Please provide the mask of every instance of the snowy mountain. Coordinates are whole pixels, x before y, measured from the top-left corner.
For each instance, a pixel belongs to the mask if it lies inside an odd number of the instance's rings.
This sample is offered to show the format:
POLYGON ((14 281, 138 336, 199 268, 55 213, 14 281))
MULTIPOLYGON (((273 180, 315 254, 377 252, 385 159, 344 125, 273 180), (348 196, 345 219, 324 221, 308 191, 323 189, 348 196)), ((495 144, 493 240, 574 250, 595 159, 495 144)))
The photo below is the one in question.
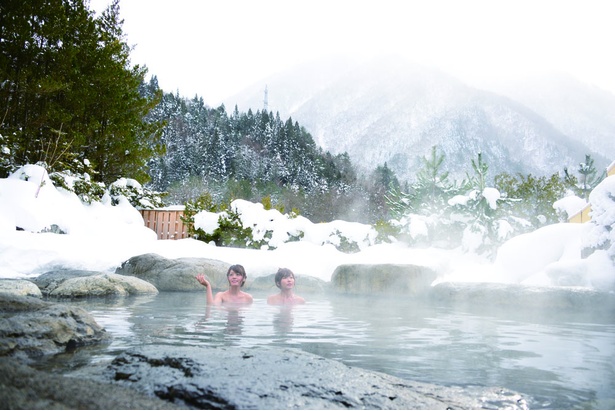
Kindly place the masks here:
POLYGON ((546 119, 559 130, 572 138, 585 144, 593 151, 605 154, 610 160, 615 160, 615 95, 611 93, 591 85, 585 84, 574 78, 564 74, 551 74, 524 78, 524 79, 498 86, 496 90, 500 94, 505 95, 525 105, 546 119))
POLYGON ((470 161, 481 151, 490 168, 490 178, 501 172, 550 175, 568 166, 573 171, 588 153, 594 156, 596 168, 606 167, 615 157, 615 149, 600 144, 609 129, 615 131, 615 121, 594 123, 602 110, 608 112, 610 100, 606 96, 586 91, 587 108, 576 117, 578 105, 569 104, 557 105, 546 100, 532 105, 530 98, 516 100, 504 95, 471 87, 452 76, 434 69, 411 63, 398 57, 391 56, 372 60, 355 60, 339 58, 305 64, 270 77, 224 102, 230 110, 237 104, 240 111, 267 109, 286 118, 290 116, 306 128, 323 148, 334 153, 347 152, 360 171, 368 172, 385 163, 403 180, 412 180, 420 166, 420 158, 427 155, 435 144, 446 157, 444 167, 460 180, 471 167, 470 161), (591 133, 591 127, 599 127, 602 134, 591 133))

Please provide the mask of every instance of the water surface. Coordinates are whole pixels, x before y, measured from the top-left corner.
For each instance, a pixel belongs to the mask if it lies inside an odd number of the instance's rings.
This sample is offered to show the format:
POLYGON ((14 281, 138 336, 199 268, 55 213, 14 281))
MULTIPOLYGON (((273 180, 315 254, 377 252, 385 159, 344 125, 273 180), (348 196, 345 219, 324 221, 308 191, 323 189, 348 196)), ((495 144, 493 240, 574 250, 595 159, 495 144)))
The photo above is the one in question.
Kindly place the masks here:
POLYGON ((607 313, 601 316, 576 310, 501 309, 483 306, 460 308, 445 304, 398 297, 309 296, 308 304, 291 308, 273 307, 266 304, 266 295, 254 294, 255 304, 244 308, 206 307, 204 293, 179 293, 165 292, 155 296, 120 299, 113 302, 88 301, 80 303, 115 337, 110 345, 89 350, 91 362, 110 360, 125 349, 146 344, 252 347, 262 345, 296 348, 350 365, 381 372, 403 378, 442 385, 502 387, 525 394, 530 409, 615 409, 615 318, 607 313))

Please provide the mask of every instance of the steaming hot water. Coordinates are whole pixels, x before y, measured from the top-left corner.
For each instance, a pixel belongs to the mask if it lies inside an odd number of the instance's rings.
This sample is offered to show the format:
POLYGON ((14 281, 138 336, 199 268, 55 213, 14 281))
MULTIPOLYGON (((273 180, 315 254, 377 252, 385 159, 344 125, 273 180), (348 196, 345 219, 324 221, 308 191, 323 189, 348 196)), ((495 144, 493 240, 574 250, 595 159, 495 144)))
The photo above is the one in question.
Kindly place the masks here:
POLYGON ((506 388, 523 394, 531 409, 615 409, 615 317, 606 313, 601 317, 583 310, 523 309, 507 310, 481 304, 458 307, 444 301, 414 301, 408 298, 393 297, 309 296, 307 305, 288 308, 267 306, 265 294, 253 293, 255 301, 252 306, 235 309, 216 307, 206 310, 204 293, 166 293, 155 296, 132 298, 109 303, 90 301, 80 303, 115 337, 109 346, 94 348, 85 362, 110 360, 127 348, 148 344, 251 347, 265 345, 297 348, 354 366, 381 372, 407 379, 444 385, 474 385, 506 388))

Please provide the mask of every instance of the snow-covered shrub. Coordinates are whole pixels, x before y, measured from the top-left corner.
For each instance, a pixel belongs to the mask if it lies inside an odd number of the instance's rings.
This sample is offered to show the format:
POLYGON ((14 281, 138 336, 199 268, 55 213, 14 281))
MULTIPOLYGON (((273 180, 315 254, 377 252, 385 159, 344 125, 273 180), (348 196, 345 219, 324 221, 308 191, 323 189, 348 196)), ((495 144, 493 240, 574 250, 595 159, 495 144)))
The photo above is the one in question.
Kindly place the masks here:
POLYGON ((434 236, 434 232, 437 228, 437 223, 443 221, 434 215, 428 216, 412 213, 407 213, 396 219, 392 219, 389 223, 395 235, 394 234, 395 239, 402 241, 406 243, 418 246, 426 245, 430 245, 431 240, 434 236))
POLYGON ((331 235, 330 238, 329 243, 335 245, 338 250, 347 253, 354 253, 360 251, 360 248, 357 242, 345 236, 340 230, 336 229, 331 235))
POLYGON ((401 230, 400 225, 397 220, 392 220, 388 221, 380 220, 374 224, 374 228, 377 232, 376 243, 391 243, 397 240, 401 234, 401 230))
POLYGON ((263 233, 261 240, 255 240, 252 228, 244 226, 239 212, 232 205, 226 206, 216 204, 213 199, 210 193, 204 193, 192 202, 188 201, 185 205, 184 215, 182 219, 187 225, 191 237, 208 243, 212 242, 219 246, 229 246, 243 248, 260 248, 271 237, 271 233, 263 233))
POLYGON ((577 196, 569 189, 564 196, 560 199, 553 203, 553 207, 560 219, 560 222, 566 222, 570 218, 576 214, 581 211, 586 207, 588 203, 583 199, 577 196))
POLYGON ((207 235, 204 239, 205 242, 214 241, 219 246, 225 246, 245 248, 252 248, 259 249, 266 242, 266 238, 270 237, 270 233, 265 233, 262 239, 255 241, 251 227, 245 227, 237 210, 229 209, 219 215, 218 226, 211 235, 207 235))
POLYGON ((1 134, 0 135, 0 175, 9 174, 15 170, 13 157, 11 148, 10 147, 11 145, 9 139, 1 134))
POLYGON ((254 203, 244 200, 235 200, 228 206, 221 211, 209 199, 205 198, 193 203, 186 203, 184 220, 188 225, 192 237, 206 242, 214 242, 218 245, 274 250, 284 243, 299 241, 310 242, 318 246, 329 244, 333 245, 339 250, 345 252, 355 252, 376 243, 377 231, 368 224, 353 223, 337 220, 327 223, 321 223, 315 224, 304 217, 297 215, 296 210, 286 215, 275 209, 267 209, 260 203, 254 203))
POLYGON ((91 177, 93 172, 88 161, 80 162, 75 159, 72 170, 68 170, 52 172, 49 176, 56 187, 76 194, 84 204, 88 204, 101 200, 105 193, 105 185, 100 182, 93 181, 91 177))
POLYGON ((204 241, 207 236, 213 234, 213 232, 217 226, 218 219, 218 215, 216 214, 220 207, 215 203, 211 194, 207 192, 202 194, 193 201, 186 201, 183 216, 181 218, 183 222, 187 225, 187 231, 192 238, 204 241), (196 214, 201 214, 198 224, 196 223, 195 218, 196 214))
POLYGON ((144 187, 137 180, 126 178, 120 178, 110 185, 108 190, 108 194, 111 199, 113 206, 119 203, 121 197, 126 198, 136 209, 151 209, 164 206, 162 199, 164 193, 156 192, 144 187))

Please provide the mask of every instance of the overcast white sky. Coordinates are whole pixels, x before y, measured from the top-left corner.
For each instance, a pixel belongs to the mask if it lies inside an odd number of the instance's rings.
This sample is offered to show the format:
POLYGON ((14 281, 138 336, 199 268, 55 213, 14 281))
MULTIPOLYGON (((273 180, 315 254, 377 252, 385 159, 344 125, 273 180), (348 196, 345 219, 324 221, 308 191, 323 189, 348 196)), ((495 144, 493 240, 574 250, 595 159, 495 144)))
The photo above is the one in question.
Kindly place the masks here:
MULTIPOLYGON (((615 1, 605 0, 298 0, 120 0, 120 10, 128 43, 135 46, 132 56, 134 64, 146 64, 150 75, 156 74, 161 88, 169 93, 179 90, 180 95, 191 97, 197 94, 213 106, 267 76, 320 56, 342 52, 369 55, 396 51, 414 61, 439 68, 474 84, 492 81, 516 73, 523 74, 556 69, 615 93, 615 1)), ((92 9, 103 9, 111 0, 91 0, 92 9)))

